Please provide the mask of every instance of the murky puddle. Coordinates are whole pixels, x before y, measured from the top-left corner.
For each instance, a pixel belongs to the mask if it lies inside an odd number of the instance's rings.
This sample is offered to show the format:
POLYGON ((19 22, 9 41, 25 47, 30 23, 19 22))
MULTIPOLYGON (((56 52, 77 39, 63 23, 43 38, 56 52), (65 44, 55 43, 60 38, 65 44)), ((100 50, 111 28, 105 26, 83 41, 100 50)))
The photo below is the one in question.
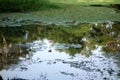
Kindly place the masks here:
MULTIPOLYGON (((1 64, 2 68, 1 69, 0 74, 4 80, 10 79, 17 80, 44 80, 120 80, 120 66, 119 61, 120 63, 120 58, 118 57, 119 53, 119 51, 118 51, 113 55, 109 53, 115 53, 111 51, 111 52, 108 53, 103 51, 102 48, 103 46, 96 43, 90 42, 89 38, 90 39, 93 40, 93 36, 102 36, 98 34, 95 35, 93 34, 92 37, 88 38, 88 33, 84 32, 79 32, 78 29, 89 30, 91 29, 91 25, 90 24, 86 25, 82 25, 82 26, 87 28, 80 28, 74 29, 74 28, 68 29, 70 30, 63 30, 71 27, 67 27, 63 29, 62 30, 59 26, 58 29, 63 32, 65 33, 63 34, 60 32, 58 32, 57 28, 54 28, 53 31, 51 27, 38 28, 36 29, 31 29, 32 30, 40 30, 35 32, 38 34, 34 35, 31 35, 30 33, 30 29, 26 29, 28 30, 27 31, 23 31, 20 29, 17 30, 15 27, 15 31, 21 30, 19 31, 22 32, 18 34, 22 34, 25 41, 28 37, 29 38, 28 33, 29 31, 29 35, 34 38, 39 35, 39 36, 40 37, 35 40, 30 39, 31 40, 23 43, 17 43, 17 46, 21 47, 23 47, 19 49, 19 53, 15 52, 18 56, 18 57, 13 56, 9 56, 9 60, 14 61, 16 63, 12 62, 7 64, 7 60, 6 62, 4 61, 8 59, 3 59, 3 57, 1 57, 1 64), (92 45, 90 43, 94 44, 94 48, 91 48, 92 45), (71 30, 72 29, 73 31, 71 32, 66 32, 71 30), (22 49, 25 47, 26 52, 22 49), (47 30, 45 31, 47 32, 43 32, 43 29, 47 30), (85 34, 79 36, 77 35, 82 34, 80 33, 85 34), (21 54, 26 54, 24 55, 19 55, 21 54)), ((94 31, 99 29, 95 27, 92 27, 92 28, 96 29, 94 31)), ((104 33, 108 36, 107 32, 104 33)), ((98 40, 98 37, 94 37, 94 39, 97 38, 98 40)), ((105 42, 105 41, 103 38, 103 42, 105 42)), ((117 36, 118 31, 117 33, 115 33, 117 36)), ((106 26, 109 24, 105 24, 106 26)), ((108 37, 105 39, 109 39, 108 37)), ((34 31, 33 32, 32 34, 34 34, 34 32, 34 31)), ((100 43, 99 41, 96 42, 100 43)), ((11 28, 7 29, 10 30, 10 29, 11 28)), ((15 39, 14 42, 16 41, 15 39)))

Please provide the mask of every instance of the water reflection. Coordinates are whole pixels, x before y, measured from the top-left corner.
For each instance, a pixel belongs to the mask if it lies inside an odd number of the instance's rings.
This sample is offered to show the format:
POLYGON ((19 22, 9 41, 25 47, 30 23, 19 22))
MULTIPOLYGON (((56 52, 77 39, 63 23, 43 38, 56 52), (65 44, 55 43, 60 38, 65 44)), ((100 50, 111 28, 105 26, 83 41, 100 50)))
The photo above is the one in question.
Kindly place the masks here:
MULTIPOLYGON (((104 78, 111 79, 117 79, 117 77, 116 75, 119 71, 119 67, 114 63, 117 61, 111 58, 108 58, 103 55, 102 56, 101 47, 99 47, 91 52, 94 54, 89 57, 87 57, 83 55, 79 54, 75 54, 74 56, 70 56, 64 52, 58 52, 60 51, 56 50, 56 46, 51 46, 52 52, 48 52, 49 48, 49 40, 45 39, 42 42, 41 40, 32 42, 31 44, 35 44, 30 47, 31 48, 37 52, 33 52, 27 55, 25 56, 27 57, 19 57, 19 63, 18 63, 15 65, 13 64, 8 67, 10 68, 4 68, 1 72, 2 77, 5 79, 9 78, 10 79, 16 77, 26 79, 31 79, 29 80, 36 79, 40 79, 41 73, 45 78, 46 76, 45 80, 54 80, 58 79, 59 80, 63 79, 66 80, 66 79, 73 80, 71 79, 76 80, 82 79, 85 80, 91 79, 98 80, 103 80, 104 78), (85 77, 80 77, 83 76, 85 77), (42 46, 39 46, 40 45, 42 46)), ((44 80, 43 78, 42 80, 44 80)))
POLYGON ((119 79, 120 71, 120 63, 119 65, 120 60, 119 56, 120 46, 119 48, 120 40, 119 41, 120 30, 119 23, 110 22, 108 23, 99 23, 89 24, 91 23, 85 24, 81 24, 77 26, 71 26, 67 27, 52 25, 35 25, 19 27, 5 27, 0 28, 0 32, 2 36, 3 37, 0 37, 1 42, 0 53, 0 74, 4 80, 10 79, 14 79, 43 80, 117 80, 119 79), (4 53, 4 48, 9 51, 5 52, 4 53))

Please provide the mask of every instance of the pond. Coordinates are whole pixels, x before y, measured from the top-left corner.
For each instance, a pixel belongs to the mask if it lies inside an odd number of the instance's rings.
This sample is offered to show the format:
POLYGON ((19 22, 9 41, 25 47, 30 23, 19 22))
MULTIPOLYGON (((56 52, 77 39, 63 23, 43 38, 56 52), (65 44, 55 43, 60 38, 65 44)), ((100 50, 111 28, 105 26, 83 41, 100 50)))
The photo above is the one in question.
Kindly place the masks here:
POLYGON ((107 23, 82 23, 78 25, 74 26, 70 25, 66 26, 59 26, 54 24, 50 25, 26 25, 19 27, 0 27, 0 35, 1 33, 0 42, 1 40, 0 47, 0 74, 3 80, 120 80, 120 30, 120 23, 118 22, 109 22, 107 23))

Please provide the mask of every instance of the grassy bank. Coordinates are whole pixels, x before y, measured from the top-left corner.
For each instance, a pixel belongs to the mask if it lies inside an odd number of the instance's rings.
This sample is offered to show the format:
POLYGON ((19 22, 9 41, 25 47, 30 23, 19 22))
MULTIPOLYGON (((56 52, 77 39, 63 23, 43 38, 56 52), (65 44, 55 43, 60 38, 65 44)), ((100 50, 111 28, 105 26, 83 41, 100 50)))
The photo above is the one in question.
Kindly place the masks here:
POLYGON ((55 7, 55 5, 49 3, 51 2, 48 0, 0 0, 0 12, 6 12, 7 11, 8 12, 13 11, 11 12, 15 11, 13 12, 19 12, 30 11, 42 9, 53 7, 55 7))
POLYGON ((21 25, 32 24, 33 22, 39 24, 41 23, 46 24, 52 24, 69 25, 75 25, 81 23, 99 22, 103 22, 116 21, 120 21, 120 13, 116 13, 116 12, 113 8, 101 7, 87 6, 71 5, 65 5, 63 6, 59 9, 51 9, 43 10, 27 13, 14 13, 16 12, 8 13, 1 13, 0 16, 0 26, 12 25, 16 26, 14 25, 21 25))
MULTIPOLYGON (((4 5, 4 7, 2 8, 2 7, 0 7, 1 9, 0 10, 3 10, 3 12, 4 12, 4 9, 5 11, 13 11, 13 12, 9 12, 9 13, 0 13, 0 27, 3 27, 3 26, 21 26, 21 25, 34 24, 34 23, 37 23, 37 24, 58 24, 58 25, 77 25, 81 23, 91 23, 91 22, 94 23, 94 22, 98 22, 101 23, 101 22, 118 21, 119 22, 120 21, 120 17, 119 16, 120 16, 119 10, 117 11, 115 10, 115 8, 107 7, 106 6, 90 6, 88 5, 88 6, 83 6, 83 5, 76 5, 76 3, 73 2, 73 4, 68 4, 70 2, 72 3, 72 0, 69 0, 69 1, 68 0, 65 0, 65 1, 68 1, 68 2, 63 4, 63 3, 59 3, 64 0, 58 1, 58 3, 57 2, 54 2, 58 0, 55 0, 53 1, 53 0, 47 1, 47 0, 19 0, 17 2, 21 1, 21 4, 23 4, 23 6, 18 6, 14 4, 14 5, 13 4, 11 8, 9 8, 10 3, 9 5, 7 5, 7 7, 5 7, 5 4, 3 4, 1 3, 1 6, 3 6, 4 5), (14 12, 14 11, 18 10, 18 11, 27 11, 27 10, 30 10, 31 12, 28 12, 28 13, 19 13, 19 12, 14 12), (35 10, 35 9, 44 9, 44 10, 31 11, 31 10, 35 10), (61 7, 59 9, 55 9, 57 6, 61 7), (39 7, 35 7, 35 6, 39 6, 39 7), (38 4, 38 5, 35 5, 35 4, 38 4), (17 7, 14 7, 14 6, 17 6, 17 7), (28 4, 29 2, 30 4, 28 4), (34 4, 34 6, 32 4, 34 4), (32 5, 32 7, 30 5, 32 5), (23 6, 25 6, 24 8, 23 6), (31 1, 31 2, 28 1, 31 1), (38 1, 38 2, 35 2, 38 1), (53 4, 50 3, 53 3, 53 4), (52 5, 55 4, 55 5, 52 5)), ((5 0, 0 0, 0 2, 4 1, 4 2, 7 2, 7 0, 5 1, 5 0)), ((13 1, 13 2, 17 0, 9 0, 9 1, 13 1)), ((77 0, 74 1, 77 1, 77 0)), ((8 4, 8 3, 5 3, 8 4)))
POLYGON ((54 3, 59 3, 72 4, 76 4, 85 5, 98 4, 108 5, 109 4, 120 4, 120 0, 49 0, 54 3))
POLYGON ((68 4, 72 4, 77 5, 75 4, 80 5, 91 5, 95 4, 96 6, 96 4, 103 5, 116 4, 120 4, 120 1, 118 0, 107 0, 109 1, 101 0, 0 0, 0 6, 1 4, 0 8, 0 12, 7 12, 5 11, 9 12, 13 11, 11 12, 18 12, 31 11, 35 10, 46 9, 47 7, 47 9, 52 7, 53 8, 58 8, 58 6, 54 5, 59 3, 68 4))

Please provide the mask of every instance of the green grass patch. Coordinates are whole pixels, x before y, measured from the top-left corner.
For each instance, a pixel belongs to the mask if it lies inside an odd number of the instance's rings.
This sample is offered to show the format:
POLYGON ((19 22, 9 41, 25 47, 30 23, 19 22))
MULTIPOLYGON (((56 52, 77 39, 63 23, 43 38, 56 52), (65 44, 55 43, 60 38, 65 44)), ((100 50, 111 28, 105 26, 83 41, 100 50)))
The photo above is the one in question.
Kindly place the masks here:
POLYGON ((49 8, 54 7, 56 8, 56 5, 52 4, 51 5, 49 0, 0 0, 0 12, 7 12, 5 11, 10 12, 11 11, 18 12, 31 11, 36 10, 49 8))
MULTIPOLYGON (((23 23, 26 24, 31 24, 32 20, 34 24, 34 21, 38 23, 50 24, 67 25, 71 24, 74 21, 79 24, 80 23, 86 23, 97 22, 99 23, 111 21, 120 21, 120 13, 117 13, 114 8, 102 7, 88 6, 84 6, 69 4, 70 5, 60 4, 56 4, 61 8, 57 9, 54 9, 52 8, 44 10, 40 10, 28 13, 18 13, 14 12, 10 13, 1 13, 0 16, 0 26, 13 25, 23 25, 23 23), (27 23, 23 22, 21 21, 27 21, 27 23), (9 19, 5 20, 3 19, 7 18, 9 19)), ((74 25, 73 23, 72 25, 74 25)))
POLYGON ((59 3, 72 4, 76 4, 85 5, 98 4, 106 5, 109 4, 120 4, 120 0, 49 0, 54 3, 59 3))

